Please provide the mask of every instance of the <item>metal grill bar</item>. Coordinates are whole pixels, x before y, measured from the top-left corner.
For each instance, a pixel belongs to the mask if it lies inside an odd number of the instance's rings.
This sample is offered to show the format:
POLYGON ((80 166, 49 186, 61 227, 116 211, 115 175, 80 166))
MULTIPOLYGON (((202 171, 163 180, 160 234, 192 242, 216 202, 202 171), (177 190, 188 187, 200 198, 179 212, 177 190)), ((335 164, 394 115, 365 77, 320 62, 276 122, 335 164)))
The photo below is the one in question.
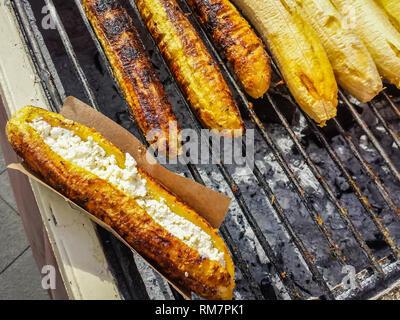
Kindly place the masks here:
POLYGON ((390 170, 400 184, 400 173, 395 166, 385 151, 372 132, 368 127, 363 119, 360 117, 355 108, 348 100, 346 96, 340 91, 338 96, 343 99, 347 108, 351 113, 358 124, 362 129, 369 139, 375 148, 384 160, 388 166, 390 170))
MULTIPOLYGON (((260 131, 264 139, 272 151, 276 159, 285 172, 291 183, 294 190, 298 195, 305 206, 316 226, 320 230, 327 241, 333 255, 342 263, 344 263, 344 258, 339 248, 331 236, 324 223, 321 223, 320 217, 310 202, 304 196, 305 192, 300 185, 295 175, 284 159, 278 148, 264 128, 261 122, 250 105, 247 99, 243 93, 240 87, 236 82, 209 38, 208 35, 197 21, 192 21, 203 34, 203 38, 207 43, 218 63, 222 68, 232 84, 246 109, 247 112, 260 131)), ((314 263, 312 257, 289 221, 268 184, 256 164, 254 166, 253 172, 266 194, 270 203, 274 208, 277 215, 297 247, 306 263, 321 287, 327 292, 330 291, 323 278, 314 263)), ((187 11, 193 14, 186 2, 180 4, 187 11)), ((378 271, 381 270, 379 264, 374 264, 378 271)))
MULTIPOLYGON (((314 262, 314 260, 312 256, 300 238, 285 214, 284 211, 279 203, 276 199, 270 187, 266 182, 258 168, 255 165, 253 172, 257 178, 261 186, 266 194, 271 205, 275 210, 281 222, 284 224, 285 228, 301 254, 309 269, 312 273, 315 279, 323 290, 324 290, 327 297, 333 299, 334 297, 314 262)), ((340 260, 344 261, 339 249, 334 242, 335 248, 334 246, 335 251, 333 252, 340 260)))
MULTIPOLYGON (((118 286, 124 288, 121 290, 124 294, 126 299, 145 300, 149 300, 150 298, 145 285, 141 277, 136 264, 132 257, 132 253, 130 249, 123 245, 121 243, 115 236, 111 234, 107 231, 99 227, 98 226, 97 232, 102 240, 110 243, 110 248, 112 252, 108 252, 108 256, 116 255, 118 257, 122 257, 127 263, 122 264, 114 263, 112 265, 117 265, 121 269, 117 271, 124 276, 124 281, 119 281, 118 286)), ((176 289, 171 291, 175 293, 176 289)))
MULTIPOLYGON (((247 267, 245 262, 239 251, 235 245, 234 247, 234 241, 225 225, 220 225, 219 231, 222 236, 225 240, 228 247, 232 255, 237 267, 241 270, 242 274, 246 280, 255 297, 255 299, 260 300, 270 298, 263 295, 258 284, 255 280, 251 273, 247 271, 247 267)), ((196 182, 200 183, 204 185, 204 180, 202 183, 196 179, 196 182)))
POLYGON ((284 276, 286 273, 282 265, 278 260, 271 246, 263 234, 262 231, 251 213, 238 186, 231 176, 227 172, 222 166, 218 166, 222 171, 224 178, 231 187, 233 193, 238 204, 252 229, 261 245, 268 258, 274 267, 277 273, 281 280, 286 286, 288 290, 289 295, 294 299, 299 298, 298 294, 294 288, 294 284, 290 278, 284 276))

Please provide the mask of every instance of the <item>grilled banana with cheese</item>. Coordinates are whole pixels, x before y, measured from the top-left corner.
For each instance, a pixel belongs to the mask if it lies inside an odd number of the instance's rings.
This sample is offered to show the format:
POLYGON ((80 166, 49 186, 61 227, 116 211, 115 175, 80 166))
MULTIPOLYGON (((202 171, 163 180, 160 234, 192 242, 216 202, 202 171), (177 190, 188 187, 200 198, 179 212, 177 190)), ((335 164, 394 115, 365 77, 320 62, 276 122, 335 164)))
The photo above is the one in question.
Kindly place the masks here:
POLYGON ((262 42, 251 28, 247 21, 244 19, 230 1, 226 0, 187 0, 193 11, 198 16, 199 20, 212 36, 214 41, 223 51, 228 61, 231 65, 236 75, 242 84, 246 92, 253 98, 260 98, 266 93, 269 87, 271 74, 269 58, 265 50, 262 42))
POLYGON ((65 118, 60 115, 38 108, 28 106, 15 113, 6 126, 7 137, 14 149, 31 169, 42 176, 45 182, 107 224, 117 232, 136 250, 150 261, 166 276, 180 286, 208 299, 231 299, 234 286, 234 266, 228 250, 222 239, 209 223, 162 186, 139 167, 131 156, 123 153, 100 134, 94 130, 65 118))
POLYGON ((375 0, 377 4, 381 6, 385 11, 388 16, 389 16, 390 20, 395 27, 400 33, 400 1, 398 0, 375 0))
POLYGON ((326 51, 333 68, 338 83, 347 91, 360 101, 365 102, 372 100, 382 89, 383 85, 379 73, 373 60, 367 49, 358 36, 349 29, 344 22, 340 14, 329 0, 286 0, 291 7, 297 8, 305 20, 309 22, 320 39, 326 51))
POLYGON ((230 137, 243 135, 244 131, 244 126, 236 103, 217 65, 192 25, 174 0, 135 0, 136 5, 152 36, 157 44, 178 84, 196 115, 206 128, 216 131, 221 135, 230 137))
POLYGON ((119 1, 113 0, 109 1, 99 0, 83 0, 85 12, 98 38, 102 45, 128 104, 133 115, 148 141, 152 145, 161 152, 173 158, 181 153, 180 130, 170 102, 146 52, 130 17, 127 13, 125 8, 120 5, 119 1))
POLYGON ((381 75, 399 88, 400 88, 400 34, 390 22, 383 10, 372 0, 330 0, 347 20, 351 28, 355 31, 366 46, 374 60, 377 67, 381 75))
POLYGON ((285 0, 232 0, 236 5, 253 24, 262 36, 269 47, 276 61, 286 83, 295 99, 300 106, 313 120, 322 125, 328 120, 336 116, 337 98, 338 89, 332 68, 325 51, 318 37, 307 22, 303 19, 299 13, 288 6, 285 0))

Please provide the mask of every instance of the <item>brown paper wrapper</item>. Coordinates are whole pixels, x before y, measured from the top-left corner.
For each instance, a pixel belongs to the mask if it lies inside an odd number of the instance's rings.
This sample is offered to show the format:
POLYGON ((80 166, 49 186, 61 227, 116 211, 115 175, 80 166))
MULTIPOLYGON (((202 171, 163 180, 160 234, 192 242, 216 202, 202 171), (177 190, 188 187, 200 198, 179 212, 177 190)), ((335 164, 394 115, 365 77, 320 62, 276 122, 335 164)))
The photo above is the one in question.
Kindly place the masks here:
MULTIPOLYGON (((208 221, 215 228, 219 228, 226 214, 232 198, 207 188, 191 180, 174 173, 168 170, 159 164, 146 149, 144 145, 128 131, 102 114, 77 99, 73 97, 68 97, 65 102, 60 114, 69 119, 95 129, 102 134, 107 139, 119 148, 122 152, 131 154, 137 162, 139 166, 182 200, 208 221)), ((111 232, 121 241, 133 251, 140 255, 135 249, 131 246, 115 231, 105 223, 77 205, 47 184, 42 178, 28 168, 23 162, 22 164, 10 164, 7 168, 17 170, 52 190, 58 194, 84 214, 96 223, 111 232)), ((142 257, 148 262, 151 267, 165 279, 179 292, 187 299, 191 299, 191 293, 187 290, 180 287, 168 278, 146 259, 142 257)))

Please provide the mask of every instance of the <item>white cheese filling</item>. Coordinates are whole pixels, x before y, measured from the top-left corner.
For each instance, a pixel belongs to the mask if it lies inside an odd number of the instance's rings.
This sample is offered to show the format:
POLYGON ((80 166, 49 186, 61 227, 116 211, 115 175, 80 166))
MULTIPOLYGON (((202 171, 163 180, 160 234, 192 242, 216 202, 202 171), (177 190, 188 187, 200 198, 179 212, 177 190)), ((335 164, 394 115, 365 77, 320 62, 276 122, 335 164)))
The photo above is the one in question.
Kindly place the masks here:
POLYGON ((174 236, 178 238, 192 248, 198 251, 201 256, 216 261, 220 264, 225 267, 224 254, 216 248, 211 237, 199 227, 186 219, 174 213, 165 203, 165 199, 157 200, 151 197, 146 187, 146 180, 142 178, 136 167, 136 162, 130 154, 126 154, 125 169, 121 169, 118 165, 114 155, 107 155, 105 150, 89 136, 86 142, 84 141, 72 131, 59 127, 53 127, 41 118, 36 118, 29 125, 38 132, 48 146, 61 157, 109 182, 128 195, 136 200, 139 205, 159 224, 174 236))

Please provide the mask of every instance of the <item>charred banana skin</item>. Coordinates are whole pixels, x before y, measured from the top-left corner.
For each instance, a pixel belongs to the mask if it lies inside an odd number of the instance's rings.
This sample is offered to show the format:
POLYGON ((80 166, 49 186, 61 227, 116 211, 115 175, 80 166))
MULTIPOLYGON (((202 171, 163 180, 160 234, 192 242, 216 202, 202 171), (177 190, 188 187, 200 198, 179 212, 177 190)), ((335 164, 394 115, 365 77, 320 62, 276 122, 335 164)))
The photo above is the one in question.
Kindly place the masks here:
MULTIPOLYGON (((105 140, 103 136, 92 129, 68 120, 57 114, 33 107, 26 107, 20 111, 7 123, 6 130, 9 141, 16 152, 32 170, 42 176, 45 182, 74 202, 110 226, 134 248, 150 261, 167 276, 174 280, 181 287, 190 289, 197 294, 209 299, 231 299, 234 285, 233 274, 233 264, 225 245, 225 258, 230 273, 217 263, 201 256, 194 250, 177 238, 173 236, 158 224, 131 198, 106 181, 58 156, 26 122, 40 117, 54 126, 59 126, 77 133, 84 138, 90 135, 97 141, 101 141, 106 144, 105 151, 115 154, 121 153, 115 146, 105 140)), ((168 200, 185 210, 192 210, 164 188, 156 181, 140 170, 142 177, 148 180, 152 187, 168 200)), ((201 223, 207 225, 213 237, 217 237, 217 232, 201 217, 197 216, 201 223)), ((218 236, 218 240, 221 244, 222 239, 218 236)))
POLYGON ((246 92, 254 98, 260 98, 266 93, 269 87, 271 74, 270 65, 270 60, 265 50, 261 40, 252 29, 247 21, 243 18, 235 7, 227 0, 187 0, 192 9, 198 17, 200 21, 212 36, 215 42, 223 51, 228 61, 232 66, 238 78, 241 82, 246 92))
POLYGON ((192 25, 174 0, 135 0, 138 9, 148 29, 164 57, 181 90, 184 94, 194 112, 199 120, 206 128, 218 130, 224 136, 240 135, 244 133, 244 126, 236 103, 229 88, 224 79, 221 72, 192 25))
POLYGON ((150 144, 156 143, 159 149, 173 157, 181 153, 180 146, 177 142, 180 130, 170 102, 145 50, 131 19, 125 8, 120 5, 119 1, 111 0, 83 0, 85 12, 110 62, 117 80, 133 115, 150 144), (160 131, 165 138, 152 137, 150 133, 160 131), (177 133, 170 138, 170 132, 177 133))

